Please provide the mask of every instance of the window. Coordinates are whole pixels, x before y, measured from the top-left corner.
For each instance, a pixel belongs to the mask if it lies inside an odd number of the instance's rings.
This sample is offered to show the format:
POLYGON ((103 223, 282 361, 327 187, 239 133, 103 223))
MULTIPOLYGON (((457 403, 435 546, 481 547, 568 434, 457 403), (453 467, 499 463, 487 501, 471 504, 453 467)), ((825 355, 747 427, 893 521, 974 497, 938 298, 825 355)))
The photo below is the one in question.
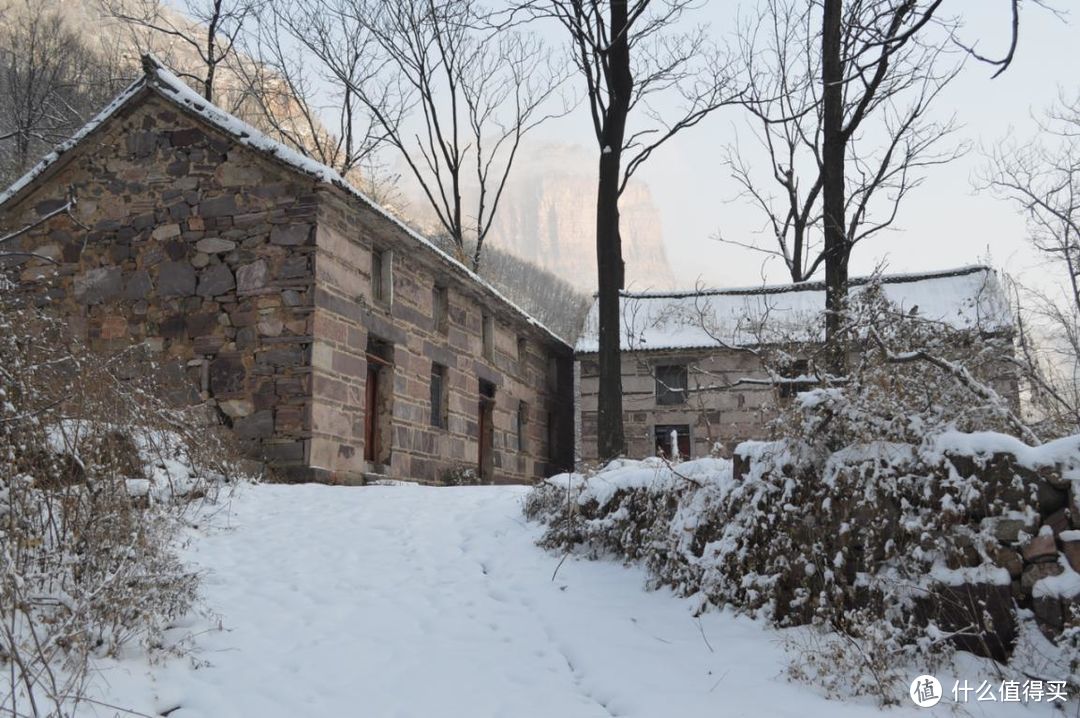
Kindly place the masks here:
POLYGON ((371 277, 372 297, 374 301, 385 304, 392 304, 392 290, 393 286, 392 275, 393 258, 390 250, 373 249, 371 257, 371 277))
MULTIPOLYGON (((802 379, 806 378, 809 371, 809 363, 804 358, 790 362, 781 368, 779 373, 782 378, 788 380, 802 379)), ((813 387, 813 381, 784 381, 779 384, 779 397, 784 398, 793 398, 800 392, 806 391, 813 387)))
POLYGON ((430 420, 431 426, 446 429, 448 424, 447 418, 448 392, 447 367, 432 362, 430 382, 430 403, 431 409, 430 420))
POLYGON ((486 314, 482 314, 482 332, 483 356, 489 360, 494 360, 494 337, 495 329, 493 316, 486 314))
POLYGON ((516 425, 517 439, 517 450, 523 453, 526 449, 526 429, 528 422, 528 407, 527 403, 523 401, 519 401, 518 405, 516 425))
POLYGON ((688 425, 656 425, 654 429, 655 445, 655 454, 670 459, 678 457, 685 458, 691 456, 690 445, 690 434, 688 425))
POLYGON ((655 366, 656 396, 657 405, 674 405, 686 403, 687 398, 687 367, 683 365, 655 366))
POLYGON ((432 294, 433 320, 433 329, 436 333, 445 334, 448 332, 448 291, 447 287, 434 284, 432 294))
POLYGON ((528 347, 528 343, 525 337, 519 336, 517 339, 517 358, 519 371, 523 373, 527 365, 528 347))

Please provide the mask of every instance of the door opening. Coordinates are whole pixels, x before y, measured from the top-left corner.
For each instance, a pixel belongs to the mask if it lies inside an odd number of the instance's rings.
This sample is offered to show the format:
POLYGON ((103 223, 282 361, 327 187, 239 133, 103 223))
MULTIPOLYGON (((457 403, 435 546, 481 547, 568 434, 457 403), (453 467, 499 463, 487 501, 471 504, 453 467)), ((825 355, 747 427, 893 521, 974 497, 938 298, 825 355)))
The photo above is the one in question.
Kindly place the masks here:
POLYGON ((380 465, 389 465, 391 456, 392 438, 391 428, 393 375, 393 350, 391 344, 369 337, 366 354, 367 365, 365 390, 364 437, 364 457, 367 462, 380 465))
POLYGON ((494 483, 494 454, 493 450, 494 428, 493 413, 495 401, 495 385, 484 380, 479 380, 479 387, 478 423, 479 429, 478 472, 482 483, 494 483))

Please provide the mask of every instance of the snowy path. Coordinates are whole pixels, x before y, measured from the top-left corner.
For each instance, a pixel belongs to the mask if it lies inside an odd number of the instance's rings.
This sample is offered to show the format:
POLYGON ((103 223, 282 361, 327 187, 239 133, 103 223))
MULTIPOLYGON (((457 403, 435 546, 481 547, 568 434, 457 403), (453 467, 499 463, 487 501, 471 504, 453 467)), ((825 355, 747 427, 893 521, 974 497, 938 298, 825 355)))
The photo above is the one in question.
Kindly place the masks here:
MULTIPOLYGON (((197 536, 185 554, 205 572, 203 595, 225 628, 198 636, 196 658, 206 664, 194 670, 189 658, 146 669, 130 659, 103 671, 106 699, 156 715, 169 711, 170 718, 299 717, 608 717, 858 716, 875 713, 871 703, 828 702, 808 687, 787 682, 781 675, 786 658, 774 635, 755 622, 716 612, 694 620, 686 603, 665 592, 645 592, 642 572, 606 562, 567 561, 552 583, 556 558, 533 545, 539 529, 524 523, 519 508, 524 489, 500 487, 445 489, 414 487, 333 488, 320 486, 258 486, 235 498, 230 528, 197 536)), ((887 712, 891 716, 927 715, 911 706, 887 712)), ((998 706, 992 714, 1028 714, 1018 706, 998 706)), ((969 713, 982 716, 981 706, 970 705, 969 713)), ((92 715, 113 715, 102 708, 92 715)))

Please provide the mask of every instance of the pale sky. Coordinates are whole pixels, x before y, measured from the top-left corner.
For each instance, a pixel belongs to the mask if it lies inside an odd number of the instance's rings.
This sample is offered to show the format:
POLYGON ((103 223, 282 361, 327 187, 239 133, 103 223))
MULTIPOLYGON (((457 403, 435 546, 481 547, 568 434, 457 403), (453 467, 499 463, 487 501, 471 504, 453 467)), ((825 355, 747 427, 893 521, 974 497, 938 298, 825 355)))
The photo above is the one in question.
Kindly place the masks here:
MULTIPOLYGON (((1072 94, 1080 90, 1077 50, 1080 45, 1080 16, 1075 12, 1064 21, 1030 3, 1024 3, 1019 51, 1009 71, 993 81, 991 67, 972 61, 936 102, 943 117, 954 113, 962 127, 956 138, 972 142, 972 152, 949 165, 929 168, 925 182, 906 199, 893 232, 883 233, 857 247, 852 257, 852 273, 866 273, 885 260, 889 271, 915 271, 948 268, 987 260, 1036 282, 1045 274, 1034 270, 1038 262, 1025 240, 1023 220, 1009 203, 986 194, 976 194, 971 178, 985 162, 978 146, 998 142, 1011 132, 1024 139, 1036 132, 1030 114, 1052 103, 1060 89, 1072 94)), ((721 148, 738 135, 748 135, 744 114, 736 108, 722 109, 660 150, 636 175, 648 184, 662 217, 667 254, 677 279, 691 287, 698 280, 713 286, 760 284, 763 256, 709 239, 720 229, 728 238, 748 238, 762 226, 761 215, 742 200, 731 201, 739 191, 721 162, 721 148)), ((1004 48, 1008 41, 1009 0, 953 0, 953 10, 965 13, 965 41, 981 38, 979 49, 987 55, 1004 48)), ((581 143, 584 152, 596 153, 590 122, 583 105, 574 115, 539 128, 534 140, 581 143)), ((733 23, 739 3, 722 0, 706 0, 699 12, 721 38, 733 23)), ((768 281, 782 282, 788 278, 776 261, 767 272, 768 281)), ((1058 0, 1058 8, 1068 6, 1067 0, 1058 0)))

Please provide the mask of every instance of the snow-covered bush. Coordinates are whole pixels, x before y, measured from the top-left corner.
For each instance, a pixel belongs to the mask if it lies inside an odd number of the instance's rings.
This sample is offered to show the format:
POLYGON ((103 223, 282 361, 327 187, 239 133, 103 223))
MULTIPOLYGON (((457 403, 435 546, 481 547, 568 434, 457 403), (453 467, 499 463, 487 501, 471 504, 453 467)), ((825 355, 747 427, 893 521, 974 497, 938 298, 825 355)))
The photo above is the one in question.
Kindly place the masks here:
POLYGON ((172 407, 163 399, 184 387, 134 348, 108 357, 90 353, 68 334, 63 323, 11 299, 11 292, 0 298, 0 675, 0 711, 18 715, 66 715, 80 699, 89 655, 109 653, 134 640, 153 647, 167 623, 189 610, 198 582, 174 554, 176 534, 193 501, 209 501, 234 472, 227 434, 215 431, 197 411, 172 407))
POLYGON ((463 486, 478 485, 482 482, 477 471, 474 467, 463 465, 444 470, 439 476, 439 484, 446 486, 463 486))
POLYGON ((541 543, 550 548, 639 562, 647 567, 652 587, 668 586, 707 605, 727 606, 784 627, 804 627, 786 634, 798 654, 792 674, 838 692, 865 692, 889 701, 913 662, 928 670, 958 647, 1006 661, 1018 631, 1013 590, 1021 585, 1006 566, 1009 551, 1023 569, 1018 549, 1040 520, 1038 499, 1041 477, 1069 456, 1080 463, 1080 438, 1025 455, 1021 443, 1004 435, 952 433, 921 445, 879 442, 852 446, 819 463, 813 446, 792 442, 756 442, 740 445, 735 462, 710 458, 671 464, 655 458, 639 461, 617 460, 593 475, 564 474, 547 481, 526 499, 526 514, 548 525, 541 543), (995 444, 1001 451, 968 450, 995 444))
POLYGON ((1064 473, 1080 463, 1080 438, 1032 448, 1040 439, 1019 419, 1010 335, 955 330, 890 304, 876 286, 854 296, 846 318, 847 370, 842 377, 828 373, 825 349, 778 341, 758 350, 765 368, 810 355, 809 370, 798 382, 817 384, 780 408, 771 426, 775 441, 741 443, 732 462, 707 459, 671 464, 656 458, 614 462, 592 475, 560 475, 535 491, 526 502, 526 514, 548 524, 542 543, 549 547, 642 562, 653 582, 699 598, 702 605, 725 605, 791 629, 798 649, 797 675, 827 687, 875 694, 892 701, 891 683, 914 661, 927 670, 957 647, 1002 660, 1009 659, 1019 628, 1016 606, 1041 612, 1039 627, 1066 648, 1072 635, 1073 595, 1055 592, 1041 610, 1035 584, 1053 578, 1071 586, 1061 533, 1072 519, 1066 506, 1075 492, 1064 473), (1049 532, 1048 550, 1037 556, 1026 549, 1039 531, 1049 532))
MULTIPOLYGON (((873 441, 892 441, 918 445, 925 437, 943 431, 999 431, 1039 443, 1018 416, 1017 374, 1013 362, 1013 337, 1005 331, 980 331, 979 324, 960 330, 941 322, 920 317, 916 307, 906 311, 889 301, 880 286, 870 285, 852 297, 845 319, 842 336, 848 348, 845 374, 838 377, 827 372, 828 349, 823 344, 810 348, 810 374, 816 378, 816 388, 798 394, 796 400, 786 405, 771 427, 777 439, 800 439, 826 453, 873 441)), ((792 349, 788 344, 777 344, 778 349, 763 348, 763 362, 782 366, 792 349)))

